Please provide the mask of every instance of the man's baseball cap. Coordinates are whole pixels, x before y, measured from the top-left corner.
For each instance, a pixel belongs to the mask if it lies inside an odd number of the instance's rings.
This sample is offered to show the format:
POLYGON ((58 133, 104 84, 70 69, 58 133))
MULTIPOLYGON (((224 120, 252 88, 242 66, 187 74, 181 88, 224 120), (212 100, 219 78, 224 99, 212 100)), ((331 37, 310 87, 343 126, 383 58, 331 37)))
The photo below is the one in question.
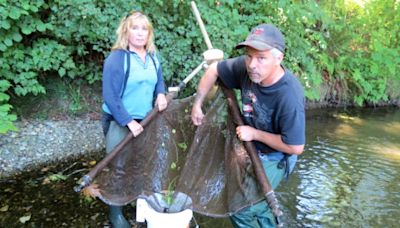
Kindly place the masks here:
POLYGON ((283 35, 278 28, 271 24, 260 24, 252 29, 250 33, 247 37, 245 41, 240 43, 236 47, 236 49, 242 48, 248 46, 260 51, 265 51, 270 49, 275 48, 279 50, 283 53, 285 48, 285 43, 283 35))

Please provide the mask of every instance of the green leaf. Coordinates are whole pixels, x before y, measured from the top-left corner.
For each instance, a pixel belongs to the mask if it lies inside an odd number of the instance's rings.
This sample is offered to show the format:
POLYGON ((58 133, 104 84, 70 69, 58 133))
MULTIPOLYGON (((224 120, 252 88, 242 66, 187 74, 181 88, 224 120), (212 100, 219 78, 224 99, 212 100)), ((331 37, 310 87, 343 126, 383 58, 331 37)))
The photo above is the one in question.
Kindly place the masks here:
POLYGON ((0 95, 4 95, 9 96, 6 94, 1 92, 2 91, 6 91, 11 85, 11 83, 9 81, 5 80, 0 80, 0 91, 0 95))
POLYGON ((172 162, 170 168, 174 170, 175 168, 176 170, 176 163, 174 162, 172 162))
POLYGON ((65 76, 66 72, 65 68, 61 68, 58 70, 58 74, 62 77, 65 76))
POLYGON ((5 51, 7 48, 7 46, 2 43, 0 43, 0 51, 5 51))
POLYGON ((45 25, 46 29, 50 30, 54 30, 54 26, 50 23, 45 23, 45 25))
POLYGON ((3 20, 1 23, 1 27, 7 30, 11 27, 10 23, 6 20, 3 20))
POLYGON ((71 69, 76 67, 75 64, 72 59, 67 59, 63 64, 64 67, 68 69, 71 69))
POLYGON ((20 33, 17 32, 13 34, 13 38, 16 42, 20 42, 22 39, 22 37, 20 33))
POLYGON ((184 151, 186 151, 187 147, 187 145, 184 141, 183 143, 178 143, 178 147, 184 151))
POLYGON ((4 93, 1 93, 0 91, 0 101, 8 101, 10 97, 8 97, 10 96, 4 93))
POLYGON ((9 12, 9 17, 15 20, 16 20, 20 17, 21 13, 20 9, 16 8, 17 7, 12 7, 10 11, 9 12))
POLYGON ((25 24, 22 28, 21 26, 21 32, 26 35, 28 35, 32 33, 32 28, 30 26, 26 25, 25 24))
POLYGON ((1 112, 6 113, 7 113, 11 110, 12 106, 9 104, 2 104, 4 105, 0 105, 0 113, 3 113, 1 112))
POLYGON ((38 12, 38 8, 36 6, 32 5, 31 4, 30 8, 32 12, 38 12))
POLYGON ((13 125, 12 121, 14 121, 16 120, 16 116, 14 115, 8 115, 6 116, 7 120, 2 120, 4 119, 0 117, 0 134, 4 134, 11 130, 12 131, 18 131, 18 129, 13 125))
POLYGON ((45 31, 47 26, 42 22, 40 21, 36 27, 38 31, 43 32, 45 31))
POLYGON ((12 46, 13 42, 11 39, 7 38, 5 38, 4 43, 4 44, 8 46, 12 46))
POLYGON ((23 1, 21 5, 23 9, 28 10, 30 9, 30 5, 28 1, 23 1))
POLYGON ((62 181, 67 179, 68 177, 65 175, 58 173, 57 174, 53 174, 48 177, 51 181, 62 181))
POLYGON ((23 96, 27 94, 28 93, 27 89, 22 87, 19 85, 17 85, 14 89, 14 90, 17 95, 23 96))

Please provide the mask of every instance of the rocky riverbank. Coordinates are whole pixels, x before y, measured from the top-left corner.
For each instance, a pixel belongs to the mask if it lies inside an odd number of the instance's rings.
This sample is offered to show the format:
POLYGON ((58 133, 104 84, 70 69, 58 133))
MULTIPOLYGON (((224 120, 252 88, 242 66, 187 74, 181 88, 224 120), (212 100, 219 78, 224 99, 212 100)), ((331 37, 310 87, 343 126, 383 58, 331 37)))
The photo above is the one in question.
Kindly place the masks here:
POLYGON ((36 168, 49 163, 64 161, 69 158, 81 156, 90 152, 101 152, 104 148, 104 139, 101 128, 101 124, 99 120, 87 119, 68 119, 66 120, 33 120, 17 122, 15 124, 19 130, 18 132, 10 132, 4 135, 0 135, 0 179, 6 178, 10 176, 36 168))

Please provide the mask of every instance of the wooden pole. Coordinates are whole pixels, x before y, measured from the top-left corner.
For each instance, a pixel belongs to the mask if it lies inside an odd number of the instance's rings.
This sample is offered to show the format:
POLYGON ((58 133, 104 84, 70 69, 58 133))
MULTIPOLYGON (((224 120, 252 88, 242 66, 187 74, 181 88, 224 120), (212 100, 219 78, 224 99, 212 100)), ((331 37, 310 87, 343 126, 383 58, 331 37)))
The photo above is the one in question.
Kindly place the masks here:
MULTIPOLYGON (((134 138, 132 133, 130 131, 121 142, 104 158, 94 167, 93 167, 89 173, 83 176, 77 186, 74 187, 75 192, 80 192, 84 188, 90 185, 99 172, 105 168, 120 152, 127 143, 134 138)), ((180 90, 184 88, 189 81, 207 64, 204 60, 199 66, 192 71, 179 85, 178 87, 174 87, 173 91, 168 93, 166 97, 168 103, 174 98, 176 97, 180 90)), ((144 129, 157 115, 159 111, 158 107, 154 107, 151 111, 140 123, 144 129)))
MULTIPOLYGON (((279 207, 277 199, 269 181, 264 171, 263 166, 253 142, 249 142, 245 141, 244 144, 247 151, 252 162, 257 180, 261 187, 265 198, 267 203, 271 209, 278 227, 282 227, 283 225, 281 221, 281 218, 283 214, 279 207)), ((223 86, 221 86, 224 93, 226 97, 235 122, 239 126, 244 125, 236 98, 233 91, 223 86)), ((207 32, 205 28, 204 24, 200 16, 200 14, 194 1, 191 2, 193 12, 199 25, 208 49, 212 49, 213 48, 207 32)))

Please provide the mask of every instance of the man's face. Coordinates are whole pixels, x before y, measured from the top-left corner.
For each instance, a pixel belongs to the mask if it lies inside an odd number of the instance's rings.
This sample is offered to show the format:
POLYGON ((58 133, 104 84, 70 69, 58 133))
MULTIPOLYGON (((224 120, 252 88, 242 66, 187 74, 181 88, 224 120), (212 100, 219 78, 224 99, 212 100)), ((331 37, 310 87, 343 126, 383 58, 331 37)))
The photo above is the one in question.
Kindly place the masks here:
POLYGON ((259 51, 250 47, 246 47, 246 65, 248 73, 250 80, 255 83, 260 84, 265 86, 273 83, 276 75, 277 70, 280 68, 280 64, 282 59, 281 57, 276 57, 272 55, 271 51, 259 51))

